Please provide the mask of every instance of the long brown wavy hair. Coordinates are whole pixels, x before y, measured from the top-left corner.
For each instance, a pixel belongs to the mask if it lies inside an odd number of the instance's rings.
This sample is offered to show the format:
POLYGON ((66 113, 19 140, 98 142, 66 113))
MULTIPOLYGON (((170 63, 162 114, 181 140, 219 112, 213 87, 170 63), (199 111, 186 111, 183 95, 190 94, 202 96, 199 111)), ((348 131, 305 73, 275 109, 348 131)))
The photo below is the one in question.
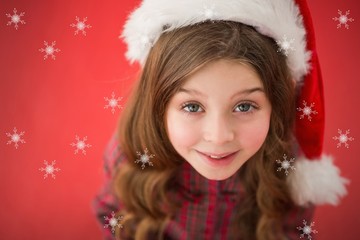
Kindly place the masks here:
POLYGON ((242 166, 238 173, 242 180, 246 191, 245 198, 237 208, 237 221, 233 222, 233 236, 248 240, 255 239, 277 240, 285 238, 282 227, 285 216, 294 205, 291 199, 283 172, 277 172, 275 160, 281 158, 283 154, 292 155, 292 132, 295 113, 295 90, 293 81, 286 63, 286 57, 277 51, 278 47, 274 40, 259 33, 252 27, 240 23, 228 21, 210 21, 167 31, 164 26, 164 31, 150 51, 148 57, 119 122, 118 135, 121 151, 127 160, 117 170, 113 183, 114 189, 122 205, 122 209, 117 213, 124 216, 123 229, 116 232, 116 238, 137 239, 162 238, 167 222, 179 208, 170 197, 177 170, 184 160, 175 150, 169 140, 165 128, 165 114, 169 101, 182 85, 189 75, 206 64, 215 60, 224 59, 250 64, 257 72, 261 79, 272 108, 269 133, 261 149, 242 166), (155 156, 152 160, 154 166, 142 169, 134 162, 137 158, 137 151, 141 152, 146 148, 155 156))

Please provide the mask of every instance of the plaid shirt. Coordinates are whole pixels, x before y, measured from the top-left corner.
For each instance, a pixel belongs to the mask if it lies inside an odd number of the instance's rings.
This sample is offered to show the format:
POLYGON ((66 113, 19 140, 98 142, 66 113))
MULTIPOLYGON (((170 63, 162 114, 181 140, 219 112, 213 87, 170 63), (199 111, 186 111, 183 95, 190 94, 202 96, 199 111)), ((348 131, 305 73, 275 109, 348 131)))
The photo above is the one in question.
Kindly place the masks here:
MULTIPOLYGON (((229 232, 230 224, 235 218, 235 206, 241 202, 244 196, 244 191, 240 180, 235 174, 231 177, 222 181, 209 180, 198 174, 186 161, 181 167, 178 179, 179 188, 176 197, 181 200, 182 204, 180 209, 174 217, 168 224, 165 230, 165 239, 174 240, 201 239, 235 239, 234 236, 230 236, 229 232)), ((104 166, 106 178, 103 187, 94 200, 93 205, 97 216, 103 227, 104 239, 111 240, 115 240, 111 226, 104 226, 110 222, 105 217, 111 218, 111 212, 116 212, 121 208, 121 204, 111 191, 111 180, 114 174, 114 170, 120 163, 124 162, 124 158, 121 154, 117 140, 114 136, 106 148, 104 156, 105 161, 104 166)), ((303 219, 310 223, 312 218, 314 207, 304 208, 298 207, 290 212, 284 222, 284 231, 288 240, 299 239, 301 232, 297 227, 303 227, 303 219)))

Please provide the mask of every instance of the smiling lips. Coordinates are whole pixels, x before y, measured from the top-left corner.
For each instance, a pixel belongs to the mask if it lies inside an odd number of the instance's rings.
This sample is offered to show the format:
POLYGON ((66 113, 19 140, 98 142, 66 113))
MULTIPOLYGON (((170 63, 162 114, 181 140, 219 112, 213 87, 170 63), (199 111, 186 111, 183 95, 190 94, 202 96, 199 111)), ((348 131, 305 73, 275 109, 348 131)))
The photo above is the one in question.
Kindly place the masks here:
POLYGON ((234 160, 239 152, 239 151, 234 152, 230 152, 219 154, 212 153, 206 152, 201 152, 197 151, 198 153, 205 162, 208 165, 212 167, 218 168, 219 167, 226 167, 230 165, 234 160))
POLYGON ((218 154, 205 152, 199 152, 199 153, 211 158, 216 159, 221 159, 233 154, 237 152, 231 152, 218 154))

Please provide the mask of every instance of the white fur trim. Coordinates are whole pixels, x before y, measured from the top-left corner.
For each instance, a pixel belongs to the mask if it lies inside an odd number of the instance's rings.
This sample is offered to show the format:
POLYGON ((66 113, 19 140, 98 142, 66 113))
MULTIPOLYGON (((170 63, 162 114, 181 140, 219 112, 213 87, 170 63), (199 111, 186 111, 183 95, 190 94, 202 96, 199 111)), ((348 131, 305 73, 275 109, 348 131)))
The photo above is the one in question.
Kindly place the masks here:
POLYGON ((141 6, 134 11, 129 17, 125 25, 121 36, 128 45, 126 56, 131 63, 138 61, 143 65, 152 46, 157 40, 163 31, 163 26, 169 27, 166 31, 201 22, 208 20, 227 20, 239 22, 253 26, 262 34, 269 36, 278 41, 281 41, 285 35, 288 40, 295 39, 292 46, 296 49, 288 53, 288 65, 294 78, 299 82, 309 70, 309 60, 311 56, 311 52, 306 50, 306 33, 298 7, 293 0, 143 0, 141 6))
POLYGON ((349 180, 340 176, 340 171, 338 167, 334 165, 332 157, 323 155, 320 159, 309 160, 304 158, 296 159, 295 162, 295 166, 296 170, 291 172, 291 173, 288 177, 288 182, 293 199, 296 203, 302 206, 308 205, 309 203, 317 205, 326 204, 337 205, 342 197, 347 194, 346 186, 345 185, 349 183, 349 180))

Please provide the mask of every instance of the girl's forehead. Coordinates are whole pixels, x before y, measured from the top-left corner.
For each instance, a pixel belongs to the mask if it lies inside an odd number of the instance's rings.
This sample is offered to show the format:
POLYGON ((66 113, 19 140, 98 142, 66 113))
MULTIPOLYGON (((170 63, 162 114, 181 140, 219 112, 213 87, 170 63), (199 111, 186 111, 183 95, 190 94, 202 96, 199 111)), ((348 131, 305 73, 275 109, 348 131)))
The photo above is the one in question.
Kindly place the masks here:
POLYGON ((210 62, 198 69, 190 75, 188 77, 182 86, 182 88, 193 87, 204 89, 214 87, 214 86, 219 87, 219 89, 230 86, 233 88, 240 89, 247 86, 256 87, 263 87, 262 81, 254 68, 249 64, 244 63, 237 61, 233 61, 221 59, 216 61, 210 62))

